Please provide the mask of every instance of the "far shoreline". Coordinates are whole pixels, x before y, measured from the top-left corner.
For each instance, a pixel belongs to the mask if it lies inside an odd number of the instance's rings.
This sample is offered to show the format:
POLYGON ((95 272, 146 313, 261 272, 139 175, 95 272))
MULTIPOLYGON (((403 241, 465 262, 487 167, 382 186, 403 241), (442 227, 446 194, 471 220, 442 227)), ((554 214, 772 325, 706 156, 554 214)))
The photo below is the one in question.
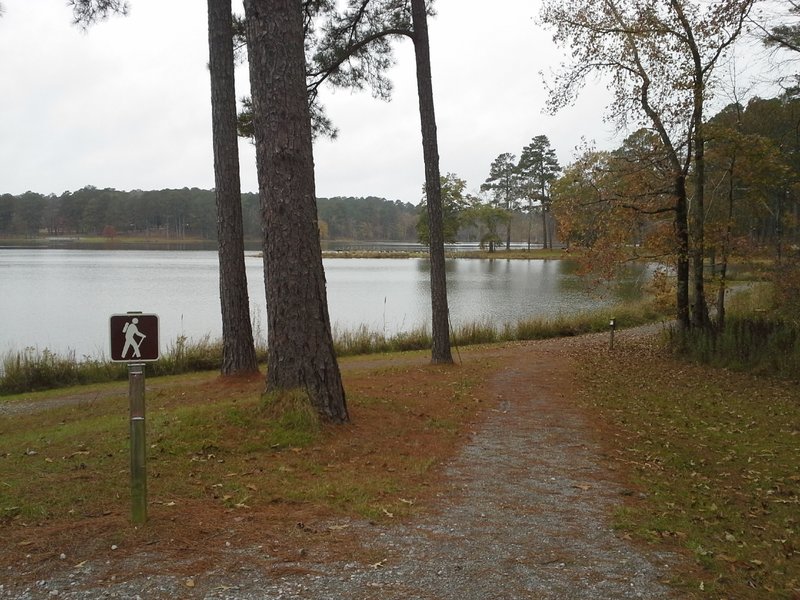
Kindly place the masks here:
MULTIPOLYGON (((35 249, 50 250, 59 249, 82 250, 115 250, 206 251, 217 251, 217 242, 195 238, 173 238, 150 236, 116 236, 112 238, 92 236, 43 236, 35 238, 0 238, 0 251, 7 249, 35 249)), ((323 240, 323 258, 372 259, 396 259, 425 258, 429 255, 424 248, 408 248, 418 245, 413 242, 334 240, 323 240)), ((576 253, 564 248, 549 249, 521 247, 519 242, 509 250, 501 248, 490 251, 476 248, 473 242, 466 249, 459 249, 457 244, 446 244, 445 254, 447 258, 458 259, 557 260, 567 258, 576 258, 576 253)), ((259 240, 245 240, 245 251, 260 256, 261 246, 259 240)))

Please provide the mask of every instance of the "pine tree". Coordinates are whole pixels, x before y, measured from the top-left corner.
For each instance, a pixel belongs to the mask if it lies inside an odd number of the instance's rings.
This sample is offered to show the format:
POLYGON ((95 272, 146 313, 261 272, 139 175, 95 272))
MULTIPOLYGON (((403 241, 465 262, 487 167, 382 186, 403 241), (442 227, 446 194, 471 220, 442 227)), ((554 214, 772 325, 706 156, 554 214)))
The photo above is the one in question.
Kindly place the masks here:
POLYGON ((311 124, 306 84, 302 5, 294 0, 246 0, 245 8, 260 199, 264 232, 264 268, 267 306, 268 358, 267 391, 303 390, 320 416, 332 422, 344 422, 349 418, 339 369, 333 347, 317 218, 311 124))
POLYGON ((223 375, 241 374, 257 372, 258 368, 250 319, 249 298, 244 257, 243 227, 238 147, 236 101, 234 78, 234 57, 231 0, 208 0, 208 17, 212 120, 219 269, 219 283, 222 329, 223 352, 221 370, 223 375))

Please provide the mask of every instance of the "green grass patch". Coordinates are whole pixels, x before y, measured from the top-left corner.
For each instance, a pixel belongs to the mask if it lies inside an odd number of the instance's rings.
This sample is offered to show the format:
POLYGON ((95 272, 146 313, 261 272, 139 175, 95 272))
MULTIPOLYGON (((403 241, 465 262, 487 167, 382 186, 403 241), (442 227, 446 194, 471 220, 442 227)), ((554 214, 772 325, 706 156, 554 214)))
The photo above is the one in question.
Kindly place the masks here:
POLYGON ((691 364, 646 345, 627 345, 610 353, 587 356, 582 369, 584 402, 595 408, 612 427, 612 435, 605 439, 614 446, 616 458, 642 494, 632 494, 624 509, 617 513, 617 526, 654 545, 682 548, 695 559, 698 571, 679 575, 673 581, 687 596, 746 599, 797 598, 800 588, 800 396, 794 383, 691 364))
POLYGON ((70 409, 53 409, 48 418, 58 420, 44 429, 37 426, 39 419, 30 415, 19 415, 3 421, 0 429, 0 519, 13 513, 23 519, 39 520, 59 516, 72 515, 91 506, 91 510, 103 512, 113 505, 119 491, 107 478, 95 478, 99 472, 114 473, 127 466, 128 445, 125 415, 104 409, 77 420, 70 409), (88 479, 95 483, 89 487, 85 486, 88 479))
POLYGON ((614 318, 616 329, 623 329, 654 322, 664 318, 665 314, 659 310, 650 302, 642 301, 621 304, 596 311, 571 315, 562 315, 549 319, 531 319, 507 326, 505 332, 500 338, 506 340, 532 340, 574 336, 590 333, 605 332, 609 331, 611 318, 614 318))
MULTIPOLYGON (((303 392, 262 395, 263 381, 226 379, 208 375, 179 376, 148 384, 146 416, 148 492, 153 511, 180 510, 181 505, 209 506, 232 511, 265 508, 280 504, 382 519, 408 514, 431 471, 455 444, 463 421, 471 421, 475 404, 471 391, 472 381, 456 369, 395 369, 391 371, 357 374, 363 388, 355 387, 347 400, 356 424, 335 427, 323 425, 303 392), (417 379, 414 389, 406 389, 409 374, 417 379)), ((67 524, 112 514, 124 514, 129 506, 130 464, 128 405, 123 394, 101 394, 93 400, 36 412, 0 413, 0 524, 21 532, 36 524, 67 524)), ((38 393, 38 399, 46 402, 48 393, 38 393)))
POLYGON ((86 357, 82 360, 77 360, 74 351, 61 356, 46 349, 27 348, 20 352, 9 352, 2 360, 2 376, 0 376, 0 394, 9 394, 86 384, 124 379, 127 375, 126 366, 86 357))
MULTIPOLYGON (((0 396, 4 396, 79 385, 126 380, 128 376, 127 365, 90 357, 76 358, 74 351, 61 355, 47 349, 27 348, 20 352, 9 352, 2 358, 0 370, 0 396)), ((147 373, 149 377, 160 377, 220 369, 222 362, 222 340, 213 340, 207 335, 195 341, 181 336, 167 346, 158 361, 147 363, 147 373)), ((266 348, 259 347, 256 354, 262 362, 266 360, 266 348)))
MULTIPOLYGON (((485 321, 457 324, 451 329, 451 344, 459 347, 506 341, 536 340, 608 331, 611 318, 615 318, 616 328, 621 329, 654 322, 665 318, 666 314, 650 301, 625 302, 612 307, 590 312, 556 316, 551 318, 538 318, 500 325, 485 321)), ((334 342, 338 356, 349 356, 358 354, 423 350, 430 348, 431 340, 427 327, 421 326, 409 332, 389 336, 363 326, 354 331, 334 331, 334 342)))
POLYGON ((262 399, 264 412, 269 418, 272 424, 266 439, 269 446, 274 448, 287 447, 306 447, 318 441, 322 428, 322 423, 319 415, 313 408, 307 393, 301 390, 293 390, 265 394, 262 399))
MULTIPOLYGON (((129 456, 127 403, 106 400, 97 403, 88 414, 85 406, 56 408, 42 413, 17 415, 0 421, 0 519, 16 518, 26 521, 78 518, 116 509, 129 490, 129 456)), ((281 407, 266 407, 258 392, 245 397, 174 406, 180 391, 152 393, 148 401, 147 430, 149 467, 153 490, 168 489, 170 495, 192 498, 210 497, 223 501, 240 503, 243 495, 226 476, 227 470, 244 471, 243 464, 252 453, 271 453, 283 448, 305 447, 319 439, 322 429, 316 414, 298 398, 294 401, 282 401, 281 407)))
POLYGON ((490 321, 486 320, 481 322, 473 322, 455 326, 451 334, 454 345, 463 346, 480 344, 496 342, 503 337, 502 332, 490 321))
POLYGON ((669 344, 675 353, 689 360, 717 367, 797 380, 800 376, 800 321, 796 315, 787 315, 777 303, 772 284, 750 284, 738 290, 729 301, 728 311, 723 328, 713 327, 707 329, 682 331, 675 328, 669 329, 669 344))
POLYGON ((429 348, 431 344, 431 338, 427 326, 418 326, 406 332, 402 332, 392 335, 387 335, 383 332, 371 329, 364 324, 354 330, 342 330, 334 328, 333 334, 335 351, 338 356, 350 356, 379 353, 419 350, 429 348))
POLYGON ((798 324, 757 315, 750 317, 732 316, 727 318, 724 329, 692 330, 681 332, 674 328, 670 329, 670 344, 676 352, 687 359, 714 366, 766 375, 796 379, 800 378, 800 328, 798 324))

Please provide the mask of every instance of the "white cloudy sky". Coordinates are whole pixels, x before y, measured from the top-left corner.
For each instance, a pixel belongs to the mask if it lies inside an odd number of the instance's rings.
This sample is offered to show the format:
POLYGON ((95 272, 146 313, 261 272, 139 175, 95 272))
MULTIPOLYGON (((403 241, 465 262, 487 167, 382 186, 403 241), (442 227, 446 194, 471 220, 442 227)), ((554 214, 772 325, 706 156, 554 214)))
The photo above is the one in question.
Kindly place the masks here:
MULTIPOLYGON (((194 187, 213 188, 213 181, 205 0, 130 0, 133 9, 127 18, 115 17, 84 32, 71 25, 71 13, 64 0, 3 0, 5 11, 0 26, 0 193, 18 194, 28 190, 54 195, 88 185, 126 190, 194 187)), ((467 180, 469 190, 476 190, 486 178, 491 161, 502 152, 516 153, 537 134, 548 135, 562 164, 570 162, 574 148, 584 136, 603 148, 618 141, 602 119, 606 97, 600 86, 583 95, 578 105, 553 117, 542 112, 547 96, 539 73, 556 67, 560 58, 549 33, 536 26, 537 0, 437 0, 438 15, 430 23, 434 86, 442 173, 453 172, 467 180)), ((338 139, 317 141, 315 148, 317 196, 377 196, 418 203, 424 178, 412 46, 407 40, 396 46, 397 65, 390 74, 395 86, 391 103, 373 99, 369 93, 327 92, 323 101, 340 133, 338 139)), ((257 190, 254 149, 248 142, 241 142, 242 190, 257 190)), ((237 70, 242 95, 246 90, 246 67, 237 70)))

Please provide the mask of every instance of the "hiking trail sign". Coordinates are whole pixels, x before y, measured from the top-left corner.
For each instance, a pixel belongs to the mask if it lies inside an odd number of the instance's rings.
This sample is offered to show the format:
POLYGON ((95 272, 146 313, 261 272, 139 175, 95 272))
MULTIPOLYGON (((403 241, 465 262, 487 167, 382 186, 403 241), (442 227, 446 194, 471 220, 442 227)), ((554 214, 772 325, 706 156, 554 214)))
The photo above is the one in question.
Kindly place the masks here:
POLYGON ((115 314, 110 317, 110 336, 111 362, 142 362, 155 361, 159 359, 159 324, 158 315, 130 312, 125 314, 115 314))

